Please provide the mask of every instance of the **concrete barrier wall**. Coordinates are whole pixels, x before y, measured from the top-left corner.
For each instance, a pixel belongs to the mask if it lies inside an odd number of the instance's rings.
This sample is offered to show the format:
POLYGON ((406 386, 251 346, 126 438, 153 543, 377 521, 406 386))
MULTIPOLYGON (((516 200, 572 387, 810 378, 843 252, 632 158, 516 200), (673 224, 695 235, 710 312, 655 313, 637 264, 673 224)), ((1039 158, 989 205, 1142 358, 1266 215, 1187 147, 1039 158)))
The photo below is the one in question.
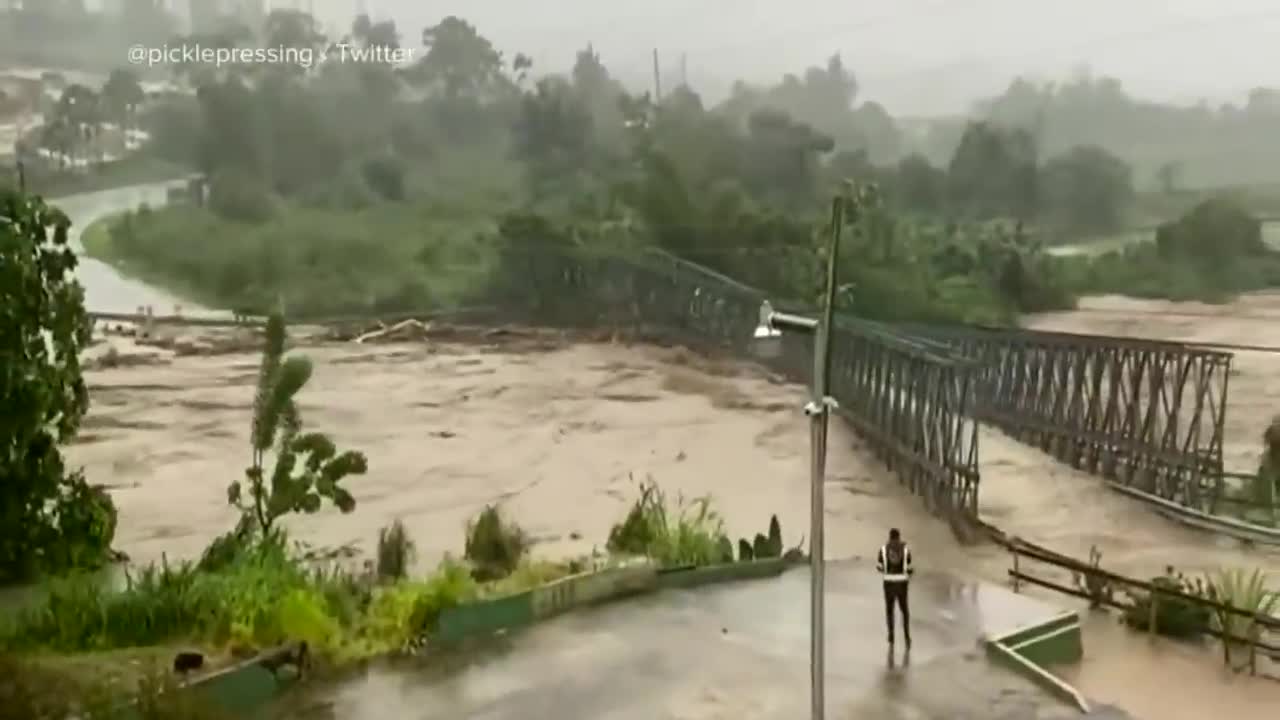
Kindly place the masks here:
MULTIPOLYGON (((577 608, 660 589, 695 587, 708 584, 777 576, 790 564, 780 558, 703 567, 684 568, 660 572, 650 565, 610 569, 571 576, 525 592, 456 606, 443 611, 435 627, 434 640, 445 643, 453 643, 470 638, 521 627, 577 608)), ((185 686, 186 691, 199 693, 207 702, 232 713, 236 717, 248 717, 295 681, 296 674, 286 671, 271 671, 263 663, 281 654, 284 648, 271 651, 241 664, 196 680, 185 686)))
POLYGON ((445 610, 438 620, 435 635, 436 640, 447 643, 454 642, 473 636, 486 634, 530 624, 536 618, 533 611, 532 590, 518 594, 456 606, 445 610))
POLYGON ((700 567, 683 568, 660 573, 657 578, 659 588, 692 588, 707 584, 771 577, 781 574, 791 563, 780 558, 731 563, 700 567))
POLYGON ((532 614, 535 619, 544 619, 572 609, 652 590, 657 587, 657 570, 651 566, 617 568, 567 577, 531 591, 532 614))

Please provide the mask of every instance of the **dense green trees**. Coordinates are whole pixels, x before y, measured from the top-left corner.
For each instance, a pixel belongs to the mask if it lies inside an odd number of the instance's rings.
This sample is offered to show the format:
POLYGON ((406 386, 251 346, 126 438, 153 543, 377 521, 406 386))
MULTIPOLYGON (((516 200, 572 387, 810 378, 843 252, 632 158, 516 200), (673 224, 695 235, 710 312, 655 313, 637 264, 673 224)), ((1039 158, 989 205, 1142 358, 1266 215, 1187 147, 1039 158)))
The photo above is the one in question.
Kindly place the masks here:
MULTIPOLYGON (((847 270, 858 289, 844 295, 852 311, 883 319, 1000 322, 1026 311, 1071 305, 1073 291, 1112 285, 1094 267, 1045 257, 1045 243, 1113 231, 1129 221, 1134 204, 1134 172, 1101 144, 1044 148, 1044 123, 1004 106, 1034 107, 1042 90, 1024 83, 1010 90, 1013 100, 987 108, 993 119, 935 131, 952 148, 941 161, 910 149, 930 143, 908 137, 882 107, 859 99, 857 78, 838 56, 767 88, 738 87, 727 101, 711 106, 692 88, 680 85, 659 97, 626 92, 591 45, 580 51, 568 72, 531 79, 528 57, 505 54, 463 18, 447 17, 421 32, 427 52, 402 69, 366 63, 330 64, 304 72, 186 73, 197 92, 151 105, 143 120, 155 138, 153 151, 175 159, 186 155, 212 179, 208 207, 164 210, 118 224, 113 247, 152 279, 171 277, 206 301, 239 306, 281 296, 299 313, 414 308, 467 299, 460 278, 488 277, 513 238, 497 226, 507 213, 541 218, 520 227, 556 236, 556 243, 610 252, 653 244, 783 296, 805 299, 813 295, 821 209, 837 184, 847 179, 878 183, 886 200, 883 214, 855 232, 847 270)), ((267 18, 266 31, 295 44, 317 44, 310 18, 290 10, 267 18)), ((357 16, 344 41, 399 44, 400 28, 357 16)), ((244 42, 228 33, 222 42, 244 42)))
POLYGON ((1007 125, 1035 129, 1045 152, 1055 155, 1080 145, 1102 147, 1134 167, 1141 185, 1169 189, 1180 181, 1196 187, 1280 182, 1280 147, 1274 140, 1280 132, 1280 105, 1274 102, 1276 89, 1255 88, 1243 106, 1225 105, 1216 109, 1201 105, 1176 106, 1140 100, 1127 94, 1118 80, 1084 73, 1060 83, 1037 84, 1019 78, 1002 95, 979 104, 978 116, 1007 125))

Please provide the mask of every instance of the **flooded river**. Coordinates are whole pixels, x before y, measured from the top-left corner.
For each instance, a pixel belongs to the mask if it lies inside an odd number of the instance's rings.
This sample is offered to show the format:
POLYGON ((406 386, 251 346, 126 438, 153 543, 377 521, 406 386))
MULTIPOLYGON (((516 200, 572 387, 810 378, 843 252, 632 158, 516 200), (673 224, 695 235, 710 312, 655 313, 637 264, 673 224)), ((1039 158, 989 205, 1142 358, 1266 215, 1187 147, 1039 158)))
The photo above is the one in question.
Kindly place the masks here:
MULTIPOLYGON (((405 521, 425 565, 462 548, 464 522, 487 503, 502 502, 538 541, 534 552, 557 557, 603 545, 610 525, 623 516, 639 479, 652 478, 672 495, 712 495, 734 538, 765 531, 770 514, 778 513, 788 545, 805 537, 808 519, 808 432, 800 410, 805 389, 771 378, 749 363, 713 362, 679 350, 514 335, 477 343, 432 341, 377 346, 315 341, 303 349, 315 362, 315 376, 300 398, 306 427, 330 432, 340 447, 364 450, 370 458, 369 474, 347 481, 360 506, 349 516, 327 511, 292 524, 298 538, 316 545, 370 550, 380 528, 395 519, 405 521)), ((118 545, 137 561, 193 556, 235 521, 224 490, 249 461, 248 430, 258 358, 252 351, 181 355, 110 338, 122 356, 149 355, 143 363, 87 371, 92 407, 69 460, 84 467, 92 482, 109 484, 120 510, 118 545)), ((1280 554, 1184 528, 1040 453, 992 431, 982 436, 982 515, 1003 528, 1079 557, 1096 543, 1104 552, 1104 566, 1151 575, 1170 562, 1192 570, 1229 565, 1266 568, 1280 578, 1280 554)), ((960 548, 944 524, 929 516, 845 427, 834 426, 827 489, 827 556, 866 564, 891 525, 903 528, 921 566, 1002 583, 1010 560, 992 547, 960 548)), ((1218 318, 1176 316, 1186 306, 1105 298, 1085 301, 1080 311, 1035 318, 1034 326, 1071 331, 1280 345, 1280 323, 1232 316, 1280 312, 1280 296, 1247 297, 1232 305, 1195 310, 1220 313, 1218 318)), ((1231 384, 1227 453, 1232 467, 1247 467, 1257 455, 1257 437, 1280 396, 1278 355, 1241 354, 1231 384)), ((129 311, 144 303, 163 308, 178 301, 87 259, 80 270, 91 310, 129 311)), ((163 196, 161 186, 81 196, 57 202, 79 223, 163 196)), ((1128 693, 1137 699, 1162 692, 1136 684, 1128 693)), ((1106 683, 1088 675, 1080 680, 1086 691, 1106 683)), ((1227 690, 1205 702, 1231 703, 1227 690)))

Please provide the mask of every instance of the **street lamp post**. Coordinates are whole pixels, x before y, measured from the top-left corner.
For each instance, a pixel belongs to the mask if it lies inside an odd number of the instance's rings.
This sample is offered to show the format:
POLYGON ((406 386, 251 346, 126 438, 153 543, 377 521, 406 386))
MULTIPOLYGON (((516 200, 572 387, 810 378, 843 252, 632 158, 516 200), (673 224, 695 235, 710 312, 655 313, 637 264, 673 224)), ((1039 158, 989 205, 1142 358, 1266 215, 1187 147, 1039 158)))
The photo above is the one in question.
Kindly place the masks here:
POLYGON ((825 626, 824 591, 825 569, 824 546, 824 487, 829 413, 837 404, 828 394, 831 360, 831 336, 837 280, 838 253, 841 230, 844 223, 844 196, 833 199, 830 238, 827 255, 826 287, 820 317, 816 319, 774 311, 770 303, 765 301, 760 308, 760 323, 753 336, 766 354, 780 349, 781 336, 785 331, 814 335, 813 370, 810 401, 803 408, 810 421, 811 447, 811 513, 810 526, 811 614, 811 720, 823 720, 825 713, 825 626))

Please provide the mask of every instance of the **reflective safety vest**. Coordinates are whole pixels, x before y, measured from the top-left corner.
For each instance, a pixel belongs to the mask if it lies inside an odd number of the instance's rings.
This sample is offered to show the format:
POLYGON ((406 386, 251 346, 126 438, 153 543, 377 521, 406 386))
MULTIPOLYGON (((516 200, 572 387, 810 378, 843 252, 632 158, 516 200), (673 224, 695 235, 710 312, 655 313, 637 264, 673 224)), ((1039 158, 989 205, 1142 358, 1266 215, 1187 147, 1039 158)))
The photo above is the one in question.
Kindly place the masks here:
POLYGON ((881 574, 885 582, 907 582, 913 572, 912 559, 909 547, 904 543, 895 546, 885 545, 880 548, 877 560, 877 569, 881 574))

